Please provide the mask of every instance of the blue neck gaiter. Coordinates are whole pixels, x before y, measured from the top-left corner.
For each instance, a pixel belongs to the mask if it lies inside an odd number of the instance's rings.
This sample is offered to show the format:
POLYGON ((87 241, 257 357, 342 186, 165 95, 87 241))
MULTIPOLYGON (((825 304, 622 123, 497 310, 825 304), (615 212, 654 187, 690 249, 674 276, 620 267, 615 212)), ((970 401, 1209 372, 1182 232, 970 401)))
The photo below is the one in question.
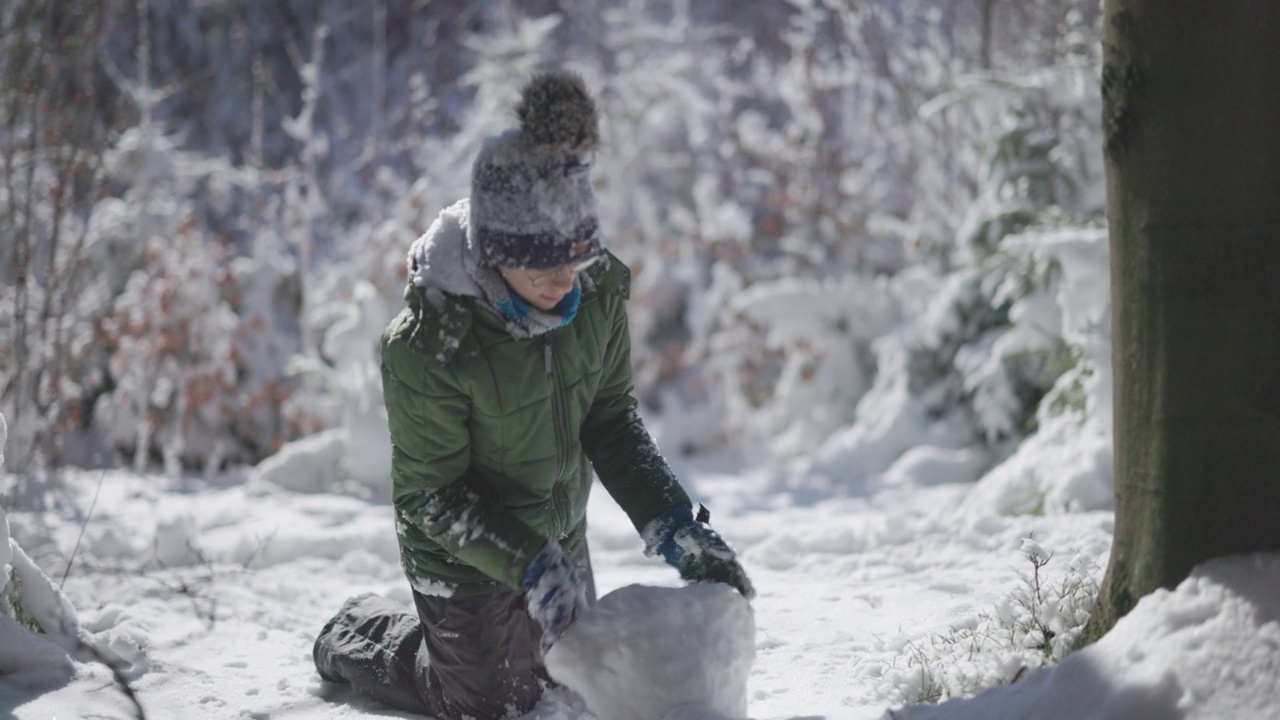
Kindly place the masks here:
POLYGON ((565 295, 559 303, 549 311, 540 311, 530 305, 507 285, 507 298, 495 304, 495 308, 508 321, 532 335, 536 335, 568 324, 575 316, 581 301, 581 285, 575 285, 571 291, 565 295))

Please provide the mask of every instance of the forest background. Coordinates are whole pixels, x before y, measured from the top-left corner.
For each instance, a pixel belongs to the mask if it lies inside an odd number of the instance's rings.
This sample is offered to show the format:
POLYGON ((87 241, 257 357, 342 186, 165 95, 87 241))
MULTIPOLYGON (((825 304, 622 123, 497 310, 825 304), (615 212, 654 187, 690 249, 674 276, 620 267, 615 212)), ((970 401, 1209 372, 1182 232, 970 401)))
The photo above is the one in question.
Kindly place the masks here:
POLYGON ((51 502, 48 471, 61 465, 127 466, 211 477, 265 460, 287 442, 301 439, 332 462, 331 488, 373 493, 385 485, 386 465, 347 449, 387 446, 377 363, 377 337, 402 300, 405 251, 442 208, 468 193, 470 163, 483 138, 515 124, 510 108, 521 84, 538 68, 568 67, 581 73, 599 100, 604 143, 594 171, 606 244, 633 269, 632 326, 638 392, 664 451, 776 467, 780 489, 829 493, 930 467, 939 479, 982 481, 1000 513, 1047 513, 1110 508, 1110 339, 1100 117, 1100 5, 1091 1, 569 0, 374 0, 357 4, 323 0, 105 0, 98 2, 4 3, 0 15, 0 408, 8 423, 7 469, 18 479, 5 504, 32 508, 51 502), (1059 458, 1036 447, 1087 457, 1084 471, 1064 474, 1059 458))

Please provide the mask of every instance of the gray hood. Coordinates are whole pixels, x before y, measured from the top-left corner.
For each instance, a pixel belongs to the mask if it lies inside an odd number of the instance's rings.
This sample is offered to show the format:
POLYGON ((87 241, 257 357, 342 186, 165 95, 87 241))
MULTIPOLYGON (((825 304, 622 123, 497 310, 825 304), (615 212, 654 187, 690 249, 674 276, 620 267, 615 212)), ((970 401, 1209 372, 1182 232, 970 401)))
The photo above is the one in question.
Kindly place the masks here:
POLYGON ((413 242, 407 256, 408 278, 414 286, 426 289, 435 289, 451 294, 484 299, 485 294, 468 269, 464 256, 467 251, 467 228, 470 213, 469 200, 464 198, 441 211, 437 218, 423 235, 413 242))

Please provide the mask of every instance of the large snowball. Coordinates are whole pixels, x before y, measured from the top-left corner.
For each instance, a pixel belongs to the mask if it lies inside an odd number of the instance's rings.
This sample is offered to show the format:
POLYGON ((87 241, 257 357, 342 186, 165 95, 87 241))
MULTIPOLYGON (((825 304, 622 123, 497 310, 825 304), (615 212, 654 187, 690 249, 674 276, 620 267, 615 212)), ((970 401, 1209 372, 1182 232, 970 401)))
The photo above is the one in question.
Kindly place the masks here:
POLYGON ((545 658, 551 677, 577 692, 599 720, 708 720, 726 717, 745 717, 747 709, 747 681, 755 657, 753 613, 747 601, 735 590, 724 584, 707 583, 677 588, 631 585, 607 594, 552 647, 545 658))

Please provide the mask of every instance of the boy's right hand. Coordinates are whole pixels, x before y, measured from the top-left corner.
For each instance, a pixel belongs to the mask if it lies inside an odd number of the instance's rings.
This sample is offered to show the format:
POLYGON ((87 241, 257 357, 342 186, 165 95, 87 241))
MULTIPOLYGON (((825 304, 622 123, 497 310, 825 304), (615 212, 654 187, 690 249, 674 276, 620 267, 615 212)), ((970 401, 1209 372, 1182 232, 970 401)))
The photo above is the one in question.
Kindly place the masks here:
POLYGON ((585 590, 571 562, 556 542, 552 539, 531 560, 524 574, 522 582, 529 613, 543 630, 542 645, 544 651, 549 648, 587 607, 585 590))

